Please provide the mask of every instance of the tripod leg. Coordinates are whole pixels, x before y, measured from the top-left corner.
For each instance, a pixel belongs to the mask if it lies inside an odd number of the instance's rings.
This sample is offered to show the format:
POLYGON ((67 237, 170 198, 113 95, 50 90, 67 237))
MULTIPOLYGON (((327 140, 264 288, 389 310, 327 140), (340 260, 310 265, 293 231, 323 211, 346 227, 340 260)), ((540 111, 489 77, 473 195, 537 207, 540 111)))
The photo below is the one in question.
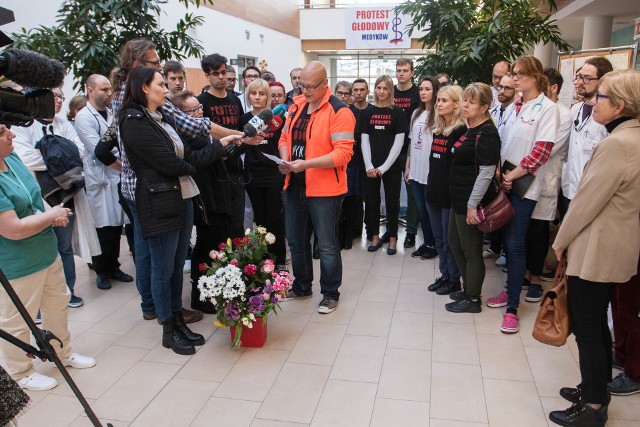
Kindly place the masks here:
MULTIPOLYGON (((90 406, 73 380, 52 346, 48 340, 56 337, 51 334, 42 333, 28 313, 25 307, 0 267, 0 282, 9 297, 25 321, 31 332, 35 338, 37 344, 40 349, 39 353, 33 353, 40 357, 44 356, 55 364, 83 407, 88 417, 95 427, 102 427, 102 425, 90 406), (50 338, 45 340, 45 336, 50 338)), ((9 341, 23 349, 29 350, 20 345, 14 339, 9 341)))

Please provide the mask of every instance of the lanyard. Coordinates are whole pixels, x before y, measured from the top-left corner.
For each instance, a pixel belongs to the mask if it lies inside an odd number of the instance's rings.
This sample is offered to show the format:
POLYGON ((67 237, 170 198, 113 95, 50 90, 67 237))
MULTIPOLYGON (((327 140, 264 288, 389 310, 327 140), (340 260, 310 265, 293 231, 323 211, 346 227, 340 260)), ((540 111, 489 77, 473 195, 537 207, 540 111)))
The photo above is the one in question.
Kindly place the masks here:
POLYGON ((5 161, 9 170, 8 172, 0 172, 0 177, 2 177, 23 191, 27 197, 29 201, 29 206, 34 214, 40 210, 35 207, 35 203, 29 191, 26 186, 20 178, 17 173, 14 172, 11 167, 7 158, 5 161), (10 175, 12 172, 16 179, 14 180, 10 175))

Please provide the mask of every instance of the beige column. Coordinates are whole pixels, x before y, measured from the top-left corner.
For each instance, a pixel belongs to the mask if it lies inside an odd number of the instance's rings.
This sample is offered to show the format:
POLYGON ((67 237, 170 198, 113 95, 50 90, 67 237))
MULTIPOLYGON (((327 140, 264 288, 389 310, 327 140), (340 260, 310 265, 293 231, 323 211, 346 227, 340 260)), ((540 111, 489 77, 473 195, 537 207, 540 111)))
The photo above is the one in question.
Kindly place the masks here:
POLYGON ((587 16, 584 21, 582 49, 593 49, 610 47, 613 21, 613 16, 587 16))
POLYGON ((534 46, 534 56, 539 59, 544 67, 555 66, 552 62, 553 47, 555 47, 550 43, 546 44, 540 43, 534 46))

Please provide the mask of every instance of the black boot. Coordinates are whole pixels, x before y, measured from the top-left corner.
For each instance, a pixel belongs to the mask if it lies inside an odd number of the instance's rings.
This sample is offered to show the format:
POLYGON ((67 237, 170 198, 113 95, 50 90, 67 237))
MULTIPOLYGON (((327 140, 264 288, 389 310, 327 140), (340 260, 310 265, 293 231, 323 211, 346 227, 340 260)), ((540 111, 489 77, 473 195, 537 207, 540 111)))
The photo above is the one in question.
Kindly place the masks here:
POLYGON ((549 419, 555 423, 567 427, 575 426, 578 427, 604 427, 608 418, 607 410, 609 406, 605 404, 599 409, 595 409, 591 407, 582 400, 579 401, 566 410, 562 411, 554 411, 549 414, 549 419))
POLYGON ((203 335, 195 333, 191 331, 184 321, 182 311, 174 313, 174 322, 175 326, 189 342, 195 346, 202 346, 205 342, 203 335))
POLYGON ((163 347, 172 349, 175 353, 183 355, 190 355, 195 354, 195 349, 192 343, 187 340, 176 326, 174 318, 173 317, 162 324, 163 330, 162 343, 163 347))

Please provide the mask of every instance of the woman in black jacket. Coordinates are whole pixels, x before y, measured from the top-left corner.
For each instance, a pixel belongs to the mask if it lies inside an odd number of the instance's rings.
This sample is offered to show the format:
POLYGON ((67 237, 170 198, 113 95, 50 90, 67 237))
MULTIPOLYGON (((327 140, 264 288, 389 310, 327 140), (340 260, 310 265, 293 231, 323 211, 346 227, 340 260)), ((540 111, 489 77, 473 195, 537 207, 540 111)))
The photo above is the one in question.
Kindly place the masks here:
POLYGON ((136 67, 127 78, 123 105, 119 114, 120 133, 125 151, 137 179, 135 192, 137 209, 143 236, 149 243, 151 258, 151 271, 152 295, 158 319, 163 325, 162 345, 179 354, 191 354, 195 352, 194 345, 204 345, 204 336, 192 332, 184 323, 181 310, 181 299, 183 280, 183 266, 193 225, 193 211, 192 198, 198 196, 199 190, 190 175, 195 174, 195 166, 210 164, 225 156, 225 145, 241 138, 233 135, 193 152, 188 145, 184 145, 174 128, 172 117, 164 115, 161 108, 165 102, 167 90, 161 74, 149 67, 136 67))

